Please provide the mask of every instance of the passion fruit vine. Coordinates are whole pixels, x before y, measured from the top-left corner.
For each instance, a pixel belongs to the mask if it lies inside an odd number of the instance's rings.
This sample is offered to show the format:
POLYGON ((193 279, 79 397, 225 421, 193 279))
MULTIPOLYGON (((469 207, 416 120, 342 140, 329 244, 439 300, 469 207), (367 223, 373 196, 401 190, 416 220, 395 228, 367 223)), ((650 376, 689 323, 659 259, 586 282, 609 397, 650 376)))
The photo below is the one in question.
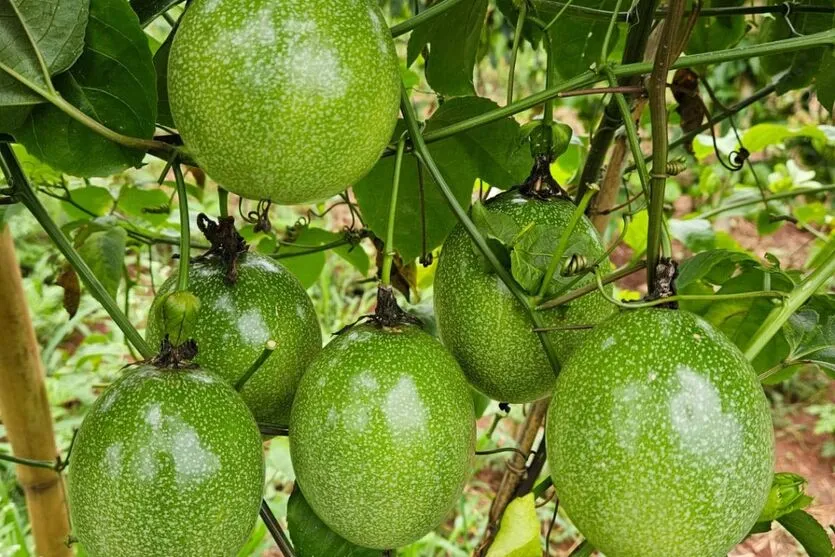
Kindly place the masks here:
POLYGON ((554 484, 569 517, 594 546, 610 557, 714 557, 724 555, 750 531, 765 503, 773 475, 774 439, 768 404, 752 367, 737 347, 705 321, 691 313, 670 309, 629 310, 595 328, 561 370, 550 407, 546 426, 547 452, 554 484))
MULTIPOLYGON (((495 274, 487 270, 481 259, 474 251, 470 239, 460 224, 444 243, 435 277, 434 306, 441 338, 460 364, 470 383, 484 394, 496 400, 517 403, 530 402, 550 395, 554 384, 555 376, 525 309, 495 274)), ((565 229, 576 208, 570 201, 559 197, 542 198, 537 196, 528 197, 516 190, 511 190, 488 201, 484 206, 487 212, 510 216, 521 229, 531 224, 551 226, 559 230, 565 229)), ((612 307, 598 292, 578 299, 561 307, 540 312, 547 327, 598 323, 612 313, 612 307)), ((570 240, 576 251, 590 261, 596 261, 604 255, 604 248, 590 221, 583 216, 577 224, 570 240)), ((560 360, 564 361, 587 334, 587 330, 561 330, 548 333, 560 360)), ((558 287, 573 281, 574 277, 554 276, 551 284, 558 287)), ((595 279, 589 274, 575 284, 581 286, 595 279)), ((556 246, 556 237, 553 245, 544 250, 551 254, 556 246)))
POLYGON ((298 482, 315 514, 338 534, 354 544, 377 549, 391 549, 414 542, 438 525, 457 501, 468 475, 475 442, 475 416, 469 388, 457 363, 438 341, 414 324, 381 325, 375 322, 354 326, 328 344, 306 372, 296 394, 290 424, 290 451, 298 482))
POLYGON ((121 557, 235 555, 245 543, 258 516, 264 477, 261 436, 249 410, 236 392, 224 380, 197 368, 171 368, 142 364, 127 370, 95 403, 86 416, 73 445, 69 469, 68 496, 74 534, 92 557, 121 557))
POLYGON ((351 185, 370 170, 391 138, 398 112, 400 88, 399 64, 390 32, 376 3, 335 0, 329 2, 252 0, 194 0, 178 27, 170 52, 168 83, 172 116, 190 152, 211 177, 235 194, 254 199, 267 199, 280 204, 296 204, 328 198, 351 185))

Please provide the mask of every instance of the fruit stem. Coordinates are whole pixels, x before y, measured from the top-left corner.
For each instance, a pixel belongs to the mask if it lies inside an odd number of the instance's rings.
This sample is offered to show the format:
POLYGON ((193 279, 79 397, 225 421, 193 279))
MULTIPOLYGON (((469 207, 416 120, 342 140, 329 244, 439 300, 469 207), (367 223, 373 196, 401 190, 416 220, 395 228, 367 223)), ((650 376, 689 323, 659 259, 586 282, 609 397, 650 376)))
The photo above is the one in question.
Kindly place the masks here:
POLYGON ((10 146, 6 143, 0 143, 0 165, 8 183, 14 191, 14 198, 23 203, 76 272, 84 285, 101 305, 129 341, 139 352, 143 358, 149 359, 154 356, 155 352, 136 330, 114 300, 48 213, 37 197, 10 146))
POLYGON ((5 461, 21 465, 38 468, 49 469, 57 471, 60 471, 62 468, 60 459, 56 459, 55 461, 39 460, 23 458, 4 453, 0 453, 0 461, 5 461))
MULTIPOLYGON (((523 306, 526 310, 532 323, 536 327, 541 327, 545 325, 540 315, 535 312, 527 295, 523 292, 509 273, 498 260, 475 225, 456 199, 428 149, 421 134, 414 110, 405 87, 401 86, 401 109, 414 149, 415 154, 423 165, 428 169, 439 189, 451 209, 479 251, 490 264, 496 273, 512 294, 523 306)), ((555 376, 559 374, 560 364, 550 339, 546 333, 537 333, 555 376)))
MULTIPOLYGON (((602 49, 600 54, 599 65, 605 68, 609 52, 609 46, 616 27, 618 13, 622 4, 622 0, 617 0, 616 5, 611 17, 603 43, 602 49)), ((617 81, 611 85, 613 86, 617 86, 617 81)))
POLYGON ((180 164, 176 162, 172 166, 177 187, 180 221, 180 245, 179 264, 177 286, 178 291, 188 291, 188 272, 190 260, 190 221, 186 185, 180 164))
POLYGON ((515 71, 518 53, 522 38, 525 21, 527 17, 528 5, 527 0, 523 0, 520 6, 516 24, 514 37, 509 64, 507 83, 507 99, 506 104, 509 105, 513 103, 513 98, 515 79, 515 71))
MULTIPOLYGON (((543 34, 546 51, 546 82, 545 86, 547 90, 552 88, 556 79, 555 57, 553 54, 553 50, 551 42, 551 37, 549 32, 545 31, 543 34)), ((555 98, 552 97, 545 100, 544 104, 542 125, 550 127, 554 120, 553 114, 554 110, 554 102, 555 98)))
POLYGON ((272 536, 283 556, 284 557, 295 557, 295 552, 290 542, 268 504, 266 500, 262 498, 259 514, 267 529, 272 536))
MULTIPOLYGON (((597 284, 592 283, 557 297, 548 300, 535 307, 536 311, 541 311, 557 307, 588 294, 594 291, 598 288, 597 284)), ((644 269, 646 265, 646 261, 640 261, 632 265, 625 266, 602 278, 601 281, 604 285, 611 283, 644 269)))
POLYGON ((554 484, 550 475, 545 478, 545 479, 538 483, 532 491, 535 499, 540 497, 554 484))
POLYGON ((289 427, 283 426, 267 423, 258 422, 258 427, 261 434, 267 436, 271 437, 280 436, 289 436, 289 427))
POLYGON ((745 292, 726 294, 716 294, 698 295, 678 294, 666 297, 640 302, 625 302, 617 299, 605 292, 604 286, 599 271, 594 274, 597 280, 597 288, 603 297, 611 303, 625 309, 636 309, 645 308, 668 304, 672 302, 685 301, 714 301, 744 299, 763 297, 774 298, 785 298, 789 296, 789 293, 778 291, 765 291, 745 292))
POLYGON ((835 238, 823 247, 823 253, 830 253, 819 266, 798 286, 791 292, 780 307, 775 307, 751 338, 749 345, 744 352, 747 359, 752 362, 761 351, 788 320, 814 293, 828 282, 835 274, 835 238))
POLYGON ((244 374, 236 383, 234 387, 236 391, 240 392, 246 383, 262 366, 270 357, 277 348, 277 343, 273 340, 268 340, 262 352, 244 374))
POLYGON ((406 133, 404 132, 398 141, 395 161, 391 195, 384 248, 385 252, 382 264, 381 283, 387 286, 391 284, 391 270, 395 253, 394 244, 394 234, 396 211, 399 191, 402 163, 406 140, 406 133))
POLYGON ((222 187, 218 187, 219 216, 222 218, 229 217, 228 208, 228 199, 229 193, 226 189, 222 187))
POLYGON ((598 191, 597 188, 589 188, 572 214, 567 226, 563 231, 549 263, 537 294, 537 300, 541 300, 546 292, 568 246, 569 241, 579 221, 583 216, 592 196, 598 191))

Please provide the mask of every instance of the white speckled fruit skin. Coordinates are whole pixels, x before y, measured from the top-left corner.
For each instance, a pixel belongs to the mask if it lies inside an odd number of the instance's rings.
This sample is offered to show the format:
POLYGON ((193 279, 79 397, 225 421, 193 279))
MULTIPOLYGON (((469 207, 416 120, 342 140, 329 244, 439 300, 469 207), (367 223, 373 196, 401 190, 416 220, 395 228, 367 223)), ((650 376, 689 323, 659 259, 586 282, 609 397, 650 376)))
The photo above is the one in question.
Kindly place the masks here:
MULTIPOLYGON (((444 242, 434 283, 434 306, 441 338, 460 364, 467 378, 474 387, 492 399, 513 403, 526 403, 548 396, 552 392, 555 376, 524 307, 514 297, 497 275, 486 271, 465 230, 459 225, 444 242)), ((521 227, 532 222, 564 229, 576 207, 568 201, 557 199, 547 201, 526 198, 514 190, 495 197, 485 205, 488 212, 499 212, 512 216, 521 227)), ((557 309, 540 312, 547 327, 598 323, 612 313, 612 307, 599 293, 592 293, 557 309)), ((589 331, 583 330, 567 330, 548 333, 560 361, 564 361, 589 331)), ((588 247, 587 259, 595 262, 604 252, 604 248, 589 219, 581 218, 572 235, 572 242, 582 236, 588 247)), ((586 275, 575 287, 582 286, 594 280, 592 275, 586 275)), ((555 277, 553 282, 561 284, 574 278, 555 277)))
POLYGON ((219 378, 199 369, 162 370, 146 364, 128 370, 99 398, 86 415, 73 446, 69 469, 68 492, 73 531, 91 557, 227 557, 235 555, 246 541, 257 519, 263 487, 264 469, 260 434, 249 410, 234 390, 219 378))
MULTIPOLYGON (((189 268, 189 290, 199 298, 201 304, 193 334, 199 348, 195 362, 233 384, 240 379, 262 352, 268 339, 276 341, 277 348, 270 357, 246 383, 240 394, 258 421, 283 425, 288 423, 295 390, 306 368, 322 348, 321 332, 312 302, 296 277, 279 263, 263 255, 247 252, 238 258, 238 281, 233 285, 226 284, 224 267, 218 259, 193 262, 189 268)), ((177 288, 177 272, 159 288, 150 312, 146 337, 151 346, 159 346, 164 333, 160 300, 177 288)))
POLYGON ((661 309, 630 310, 597 327, 569 360, 559 377, 546 421, 547 449, 552 477, 562 505, 579 530, 608 557, 716 557, 724 555, 750 531, 766 500, 773 474, 774 440, 768 404, 754 371, 738 348, 705 321, 689 312, 661 309))
POLYGON ((232 192, 251 199, 268 199, 281 204, 296 204, 325 199, 345 189, 367 173, 391 138, 398 112, 400 84, 399 65, 390 31, 376 3, 365 0, 334 0, 327 2, 304 0, 194 0, 180 24, 171 49, 167 76, 172 115, 188 149, 210 176, 232 192))
POLYGON ((469 389, 458 365, 438 341, 415 326, 406 325, 393 329, 381 329, 373 325, 357 325, 328 344, 303 377, 294 402, 290 428, 290 451, 297 479, 312 509, 332 530, 353 543, 376 549, 396 548, 414 542, 436 527, 453 507, 467 480, 475 442, 475 415, 469 389))

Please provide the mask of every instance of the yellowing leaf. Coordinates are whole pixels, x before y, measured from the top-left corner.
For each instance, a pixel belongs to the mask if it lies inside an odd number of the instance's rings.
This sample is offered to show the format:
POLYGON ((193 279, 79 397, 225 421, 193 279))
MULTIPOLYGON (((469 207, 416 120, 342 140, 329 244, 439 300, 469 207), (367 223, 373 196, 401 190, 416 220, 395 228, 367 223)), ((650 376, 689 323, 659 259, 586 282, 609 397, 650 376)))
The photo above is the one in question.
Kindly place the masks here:
POLYGON ((507 507, 501 521, 500 528, 493 544, 488 552, 487 557, 539 557, 542 552, 540 545, 540 525, 536 512, 533 493, 530 493, 522 497, 514 499, 507 507))

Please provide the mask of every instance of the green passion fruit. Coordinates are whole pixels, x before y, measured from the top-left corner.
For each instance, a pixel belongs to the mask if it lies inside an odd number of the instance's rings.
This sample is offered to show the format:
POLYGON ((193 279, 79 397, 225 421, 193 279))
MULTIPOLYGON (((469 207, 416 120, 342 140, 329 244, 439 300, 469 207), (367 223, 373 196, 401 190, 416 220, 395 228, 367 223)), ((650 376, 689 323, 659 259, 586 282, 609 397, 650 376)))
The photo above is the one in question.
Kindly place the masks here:
POLYGON ((368 1, 334 0, 329 2, 253 0, 194 0, 184 15, 173 40, 168 68, 169 99, 172 115, 187 148, 208 174, 231 192, 251 199, 268 199, 279 204, 295 204, 325 199, 347 188, 370 170, 391 138, 398 113, 400 86, 399 64, 390 31, 376 3, 368 1))
POLYGON ((766 500, 773 474, 774 440, 768 404, 752 367, 733 343, 701 318, 685 311, 662 309, 643 309, 624 312, 595 328, 563 368, 555 387, 546 425, 547 452, 553 481, 566 512, 590 543, 610 557, 716 557, 725 554, 751 530, 766 500))
MULTIPOLYGON (((515 298, 496 274, 487 270, 479 255, 475 253, 470 238, 460 224, 449 236, 443 246, 435 278, 434 305, 441 338, 460 364, 469 382, 482 393, 496 400, 514 403, 525 403, 548 396, 553 388, 555 376, 523 305, 515 298)), ((515 189, 491 199, 485 205, 486 211, 508 215, 522 228, 531 224, 552 226, 564 230, 576 208, 570 201, 554 198, 545 200, 535 197, 528 198, 515 189)), ((540 312, 547 327, 597 323, 612 313, 612 307, 598 292, 578 299, 563 306, 540 312)), ((590 221, 583 216, 575 228, 570 241, 590 261, 595 261, 604 255, 604 248, 590 221)), ((588 330, 562 330, 548 333, 560 361, 564 361, 587 334, 588 330)), ((576 278, 556 275, 551 285, 562 286, 576 278)), ((590 272, 577 283, 577 288, 595 280, 590 272)), ((552 253, 556 245, 556 240, 547 252, 552 253)))
POLYGON ((436 527, 453 507, 468 476, 475 443, 475 419, 472 399, 464 376, 453 358, 437 340, 413 324, 387 328, 364 323, 343 333, 328 344, 303 377, 294 402, 290 425, 290 451, 298 482, 311 508, 332 530, 352 543, 375 549, 391 549, 414 542, 436 527))
MULTIPOLYGON (((294 394, 302 374, 321 348, 322 342, 320 329, 313 305, 303 287, 292 273, 271 258, 252 252, 239 254, 237 261, 237 281, 232 285, 226 281, 226 269, 221 258, 209 257, 193 261, 189 267, 189 290, 201 300, 196 321, 191 334, 199 349, 194 361, 206 369, 235 384, 256 360, 269 340, 276 341, 277 347, 270 357, 244 385, 241 395, 258 421, 284 425, 288 423, 294 394)), ((165 334, 163 303, 167 295, 177 289, 177 276, 176 272, 159 289, 150 311, 146 337, 152 345, 159 346, 165 334)))
POLYGON ((144 363, 125 372, 92 406, 81 425, 74 443, 69 466, 68 497, 74 534, 91 557, 180 557, 232 556, 243 546, 256 522, 262 494, 264 471, 260 433, 248 409, 237 393, 224 380, 199 369, 161 369, 144 363))

